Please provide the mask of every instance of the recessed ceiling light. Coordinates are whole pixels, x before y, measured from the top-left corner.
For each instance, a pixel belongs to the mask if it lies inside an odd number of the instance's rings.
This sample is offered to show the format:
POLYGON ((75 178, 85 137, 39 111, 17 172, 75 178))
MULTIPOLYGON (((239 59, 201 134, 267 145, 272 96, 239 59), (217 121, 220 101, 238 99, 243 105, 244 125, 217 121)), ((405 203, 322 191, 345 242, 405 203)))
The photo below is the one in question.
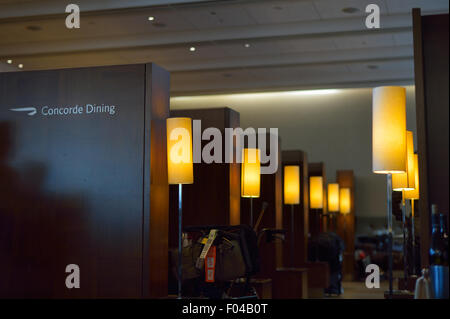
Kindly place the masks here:
POLYGON ((12 64, 13 61, 10 59, 8 59, 7 62, 8 64, 12 64))
POLYGON ((342 12, 350 14, 355 13, 361 10, 357 9, 359 8, 353 7, 345 7, 347 8, 343 8, 342 11, 342 12))
POLYGON ((193 46, 192 46, 188 49, 192 52, 196 51, 196 48, 193 46))
POLYGON ((18 67, 18 68, 22 69, 23 68, 23 64, 19 64, 18 67))
POLYGON ((149 16, 148 19, 149 21, 153 21, 156 19, 152 16, 149 16))
POLYGON ((249 48, 251 45, 249 43, 245 43, 244 46, 245 48, 249 48))

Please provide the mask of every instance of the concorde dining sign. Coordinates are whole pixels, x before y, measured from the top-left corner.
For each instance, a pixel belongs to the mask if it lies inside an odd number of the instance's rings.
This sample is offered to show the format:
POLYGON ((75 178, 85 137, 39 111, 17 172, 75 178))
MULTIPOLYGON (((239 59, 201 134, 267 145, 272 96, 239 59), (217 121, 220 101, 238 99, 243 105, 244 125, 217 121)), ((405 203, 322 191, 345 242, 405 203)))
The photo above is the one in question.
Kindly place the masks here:
POLYGON ((45 116, 57 116, 80 115, 101 114, 105 114, 113 116, 117 113, 118 109, 115 105, 110 105, 101 103, 103 104, 91 104, 68 106, 63 107, 53 106, 42 106, 20 107, 11 108, 8 110, 15 112, 22 112, 30 116, 34 116, 38 114, 45 116))

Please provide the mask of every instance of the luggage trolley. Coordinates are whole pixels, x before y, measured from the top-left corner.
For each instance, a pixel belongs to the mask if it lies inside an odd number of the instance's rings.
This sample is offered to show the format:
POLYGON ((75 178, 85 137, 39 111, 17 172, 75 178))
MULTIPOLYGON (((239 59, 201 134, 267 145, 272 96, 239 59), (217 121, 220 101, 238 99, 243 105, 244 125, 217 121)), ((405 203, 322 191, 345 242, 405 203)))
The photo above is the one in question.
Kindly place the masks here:
MULTIPOLYGON (((257 231, 267 206, 267 202, 264 202, 258 219, 253 229, 247 225, 226 226, 222 225, 192 226, 183 228, 182 277, 183 296, 216 299, 257 299, 258 295, 251 282, 252 277, 259 272, 260 268, 259 244, 264 236, 267 241, 272 241, 276 238, 284 239, 284 230, 265 228, 258 232, 257 231)), ((176 265, 177 254, 172 254, 172 264, 176 265)), ((174 269, 175 276, 178 274, 174 269)))
POLYGON ((258 297, 255 290, 250 284, 250 278, 259 271, 260 265, 256 233, 247 225, 226 226, 218 225, 210 225, 206 226, 198 226, 184 227, 183 232, 184 242, 182 262, 183 270, 183 295, 191 297, 204 297, 214 299, 225 299, 232 298, 230 291, 237 286, 241 287, 238 298, 251 298, 255 299, 258 297))

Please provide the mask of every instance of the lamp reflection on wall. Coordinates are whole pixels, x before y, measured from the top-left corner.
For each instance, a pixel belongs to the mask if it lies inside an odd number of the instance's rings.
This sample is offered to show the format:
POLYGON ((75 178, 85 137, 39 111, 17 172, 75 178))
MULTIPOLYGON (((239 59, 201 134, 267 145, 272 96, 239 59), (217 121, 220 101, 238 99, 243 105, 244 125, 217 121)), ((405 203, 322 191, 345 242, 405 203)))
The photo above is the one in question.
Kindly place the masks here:
POLYGON ((407 150, 406 133, 406 90, 402 87, 387 86, 383 87, 373 88, 372 122, 372 158, 373 172, 377 174, 387 174, 387 211, 389 242, 389 261, 388 266, 389 288, 389 297, 392 298, 393 292, 393 284, 392 265, 393 261, 392 250, 392 178, 391 174, 405 173, 407 168, 406 157, 407 150))
POLYGON ((323 208, 323 176, 310 176, 309 181, 309 186, 310 208, 316 211, 313 215, 315 222, 315 230, 317 233, 320 232, 320 220, 322 216, 321 211, 323 208))
POLYGON ((412 249, 413 274, 416 274, 415 264, 416 266, 415 259, 415 228, 414 205, 414 201, 419 199, 419 173, 418 158, 418 154, 414 154, 414 162, 413 160, 414 167, 414 173, 415 187, 413 190, 405 191, 403 194, 404 200, 409 199, 411 204, 411 229, 412 249))
POLYGON ((406 158, 406 164, 407 168, 405 173, 395 174, 392 177, 392 185, 393 191, 402 191, 402 219, 403 245, 403 255, 404 275, 405 283, 408 275, 407 262, 406 235, 406 209, 404 192, 407 191, 413 190, 415 185, 414 172, 414 152, 413 131, 407 131, 406 134, 407 147, 406 158))
POLYGON ((242 151, 241 179, 241 197, 250 198, 250 226, 253 227, 253 204, 252 199, 260 197, 260 153, 259 149, 247 148, 242 151))
POLYGON ((178 298, 181 298, 182 274, 182 189, 182 184, 192 184, 193 182, 192 140, 192 120, 189 118, 169 118, 166 120, 167 132, 167 147, 168 169, 168 180, 169 184, 177 184, 179 185, 178 226, 178 298))
POLYGON ((336 227, 335 223, 332 223, 332 220, 336 220, 335 214, 340 211, 339 210, 339 184, 337 183, 329 183, 328 185, 327 194, 328 212, 331 213, 330 216, 330 224, 333 224, 333 228, 335 231, 336 227))
POLYGON ((294 220, 295 222, 294 213, 294 205, 300 204, 300 167, 295 165, 285 165, 284 168, 284 204, 291 204, 291 229, 290 254, 291 266, 294 266, 294 261, 295 249, 294 245, 295 237, 294 235, 295 233, 294 220))

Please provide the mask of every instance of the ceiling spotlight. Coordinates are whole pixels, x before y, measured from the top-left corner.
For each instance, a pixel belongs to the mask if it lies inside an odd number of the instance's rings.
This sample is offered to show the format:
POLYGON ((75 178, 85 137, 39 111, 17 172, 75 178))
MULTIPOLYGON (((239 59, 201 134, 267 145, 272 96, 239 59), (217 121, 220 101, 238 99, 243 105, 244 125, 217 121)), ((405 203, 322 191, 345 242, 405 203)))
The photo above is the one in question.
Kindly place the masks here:
POLYGON ((18 68, 22 69, 23 68, 23 64, 19 64, 18 67, 18 68))
POLYGON ((251 45, 249 43, 245 43, 244 46, 246 48, 250 48, 251 45))
POLYGON ((342 12, 350 14, 355 13, 361 10, 357 9, 359 8, 353 7, 345 7, 347 8, 343 8, 342 11, 342 12))
POLYGON ((8 64, 12 64, 13 61, 10 59, 8 59, 7 62, 8 64))
POLYGON ((196 50, 197 49, 193 46, 191 46, 189 50, 192 52, 195 52, 196 50))
POLYGON ((153 21, 156 19, 152 16, 149 16, 148 19, 149 21, 153 21))

